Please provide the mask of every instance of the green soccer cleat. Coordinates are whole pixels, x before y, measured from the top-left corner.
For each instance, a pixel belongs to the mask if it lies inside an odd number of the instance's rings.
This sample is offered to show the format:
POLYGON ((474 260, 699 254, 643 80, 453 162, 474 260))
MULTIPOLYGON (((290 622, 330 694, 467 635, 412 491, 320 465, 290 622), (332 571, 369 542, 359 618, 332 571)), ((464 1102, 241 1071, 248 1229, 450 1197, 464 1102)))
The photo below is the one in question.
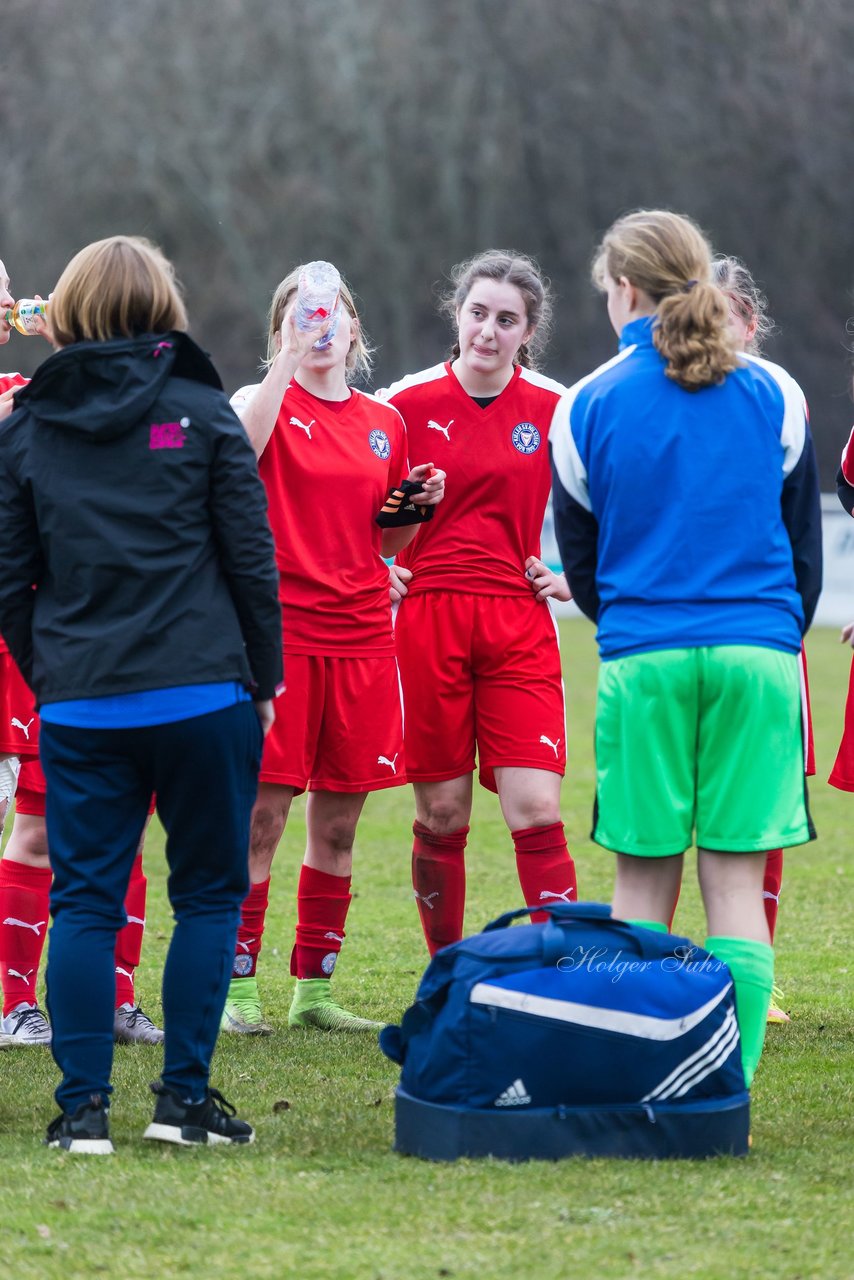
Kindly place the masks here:
POLYGON ((327 1031, 358 1032, 377 1032, 386 1024, 358 1016, 342 1008, 332 999, 330 979, 316 979, 298 979, 288 1018, 288 1026, 327 1031))
POLYGON ((273 1027, 263 1018, 256 976, 240 978, 233 978, 230 982, 228 993, 220 1024, 221 1031, 246 1035, 272 1035, 273 1027))

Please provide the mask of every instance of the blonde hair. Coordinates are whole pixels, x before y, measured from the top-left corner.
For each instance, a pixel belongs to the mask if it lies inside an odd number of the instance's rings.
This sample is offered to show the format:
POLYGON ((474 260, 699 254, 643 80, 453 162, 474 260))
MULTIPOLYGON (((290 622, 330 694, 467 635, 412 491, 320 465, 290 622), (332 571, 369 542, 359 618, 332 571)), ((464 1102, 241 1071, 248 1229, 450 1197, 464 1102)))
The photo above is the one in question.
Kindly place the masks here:
POLYGON ((56 285, 50 304, 50 325, 56 342, 63 346, 82 341, 100 341, 187 329, 188 318, 172 265, 159 248, 145 238, 118 235, 92 243, 77 253, 64 269, 56 285))
MULTIPOLYGON (((440 304, 441 311, 454 321, 476 282, 481 279, 510 284, 517 288, 524 301, 527 324, 533 331, 528 342, 521 345, 512 362, 528 368, 535 368, 547 342, 551 327, 552 307, 549 282, 542 274, 535 260, 514 250, 502 250, 490 249, 454 266, 449 275, 454 289, 445 295, 440 304)), ((451 352, 455 357, 460 355, 459 345, 456 341, 451 352)))
MULTIPOLYGON (((372 368, 373 350, 359 320, 353 293, 342 276, 341 281, 340 297, 355 326, 345 364, 346 379, 349 383, 357 378, 368 381, 372 368)), ((294 268, 278 285, 273 295, 268 315, 267 355, 263 367, 269 367, 279 350, 278 338, 285 313, 297 290, 299 276, 304 266, 300 265, 294 268)))
POLYGON ((742 261, 736 257, 720 255, 712 260, 712 280, 729 300, 746 324, 756 323, 754 334, 745 347, 752 354, 758 354, 765 342, 775 331, 776 327, 768 312, 768 300, 759 288, 751 273, 742 261))
POLYGON ((595 285, 604 291, 606 275, 615 281, 625 278, 655 303, 654 345, 666 361, 666 375, 688 391, 720 383, 738 364, 735 341, 730 329, 728 301, 712 282, 710 245, 703 233, 689 217, 662 210, 640 210, 618 219, 605 235, 595 255, 592 274, 595 285))

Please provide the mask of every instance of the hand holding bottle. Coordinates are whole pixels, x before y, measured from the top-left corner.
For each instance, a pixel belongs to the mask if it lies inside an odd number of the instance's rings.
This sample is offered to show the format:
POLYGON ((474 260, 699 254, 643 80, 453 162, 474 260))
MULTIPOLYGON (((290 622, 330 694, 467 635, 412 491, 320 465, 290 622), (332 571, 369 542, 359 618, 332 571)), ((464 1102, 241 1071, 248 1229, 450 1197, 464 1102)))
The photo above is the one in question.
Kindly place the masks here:
POLYGON ((36 295, 33 299, 18 299, 12 307, 6 311, 5 319, 10 328, 25 336, 41 336, 50 341, 51 337, 48 318, 49 306, 49 300, 44 300, 40 295, 36 295))
POLYGON ((328 322, 324 336, 313 344, 318 351, 328 346, 334 338, 340 314, 340 297, 341 279, 337 268, 329 262, 319 260, 304 265, 299 275, 295 309, 295 323, 298 330, 305 332, 313 330, 319 323, 328 322))

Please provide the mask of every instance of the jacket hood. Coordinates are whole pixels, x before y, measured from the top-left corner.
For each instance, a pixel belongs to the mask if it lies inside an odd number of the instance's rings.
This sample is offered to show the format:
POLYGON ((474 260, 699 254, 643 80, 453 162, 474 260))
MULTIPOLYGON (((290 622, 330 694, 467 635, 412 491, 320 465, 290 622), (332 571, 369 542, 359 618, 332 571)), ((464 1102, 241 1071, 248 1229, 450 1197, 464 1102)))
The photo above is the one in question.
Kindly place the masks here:
POLYGON ((174 331, 166 334, 147 334, 137 338, 73 344, 50 357, 39 367, 30 383, 17 394, 16 405, 27 409, 38 422, 93 437, 114 439, 127 433, 146 415, 170 377, 182 377, 222 389, 222 384, 207 356, 186 333, 174 331))

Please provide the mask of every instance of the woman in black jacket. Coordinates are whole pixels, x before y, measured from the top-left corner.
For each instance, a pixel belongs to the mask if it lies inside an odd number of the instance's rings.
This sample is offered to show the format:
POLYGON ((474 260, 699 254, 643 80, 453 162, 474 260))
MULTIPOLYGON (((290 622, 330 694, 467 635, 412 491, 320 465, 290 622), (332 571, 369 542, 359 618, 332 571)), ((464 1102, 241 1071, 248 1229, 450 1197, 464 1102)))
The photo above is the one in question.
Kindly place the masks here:
POLYGON ((54 878, 47 986, 54 1056, 64 1076, 55 1096, 63 1112, 49 1127, 47 1142, 73 1152, 110 1153, 108 1118, 113 1037, 113 946, 123 919, 122 901, 152 790, 167 834, 168 888, 176 922, 163 976, 165 1063, 149 1137, 174 1142, 250 1142, 254 1132, 208 1084, 209 1066, 227 989, 241 903, 247 888, 248 833, 263 735, 273 720, 272 700, 282 680, 278 581, 264 495, 251 449, 210 362, 184 331, 188 319, 169 262, 147 241, 119 235, 90 245, 72 259, 56 286, 49 313, 56 352, 16 397, 16 410, 0 432, 0 564, 0 629, 41 707, 41 761, 48 783, 47 826, 54 878))

